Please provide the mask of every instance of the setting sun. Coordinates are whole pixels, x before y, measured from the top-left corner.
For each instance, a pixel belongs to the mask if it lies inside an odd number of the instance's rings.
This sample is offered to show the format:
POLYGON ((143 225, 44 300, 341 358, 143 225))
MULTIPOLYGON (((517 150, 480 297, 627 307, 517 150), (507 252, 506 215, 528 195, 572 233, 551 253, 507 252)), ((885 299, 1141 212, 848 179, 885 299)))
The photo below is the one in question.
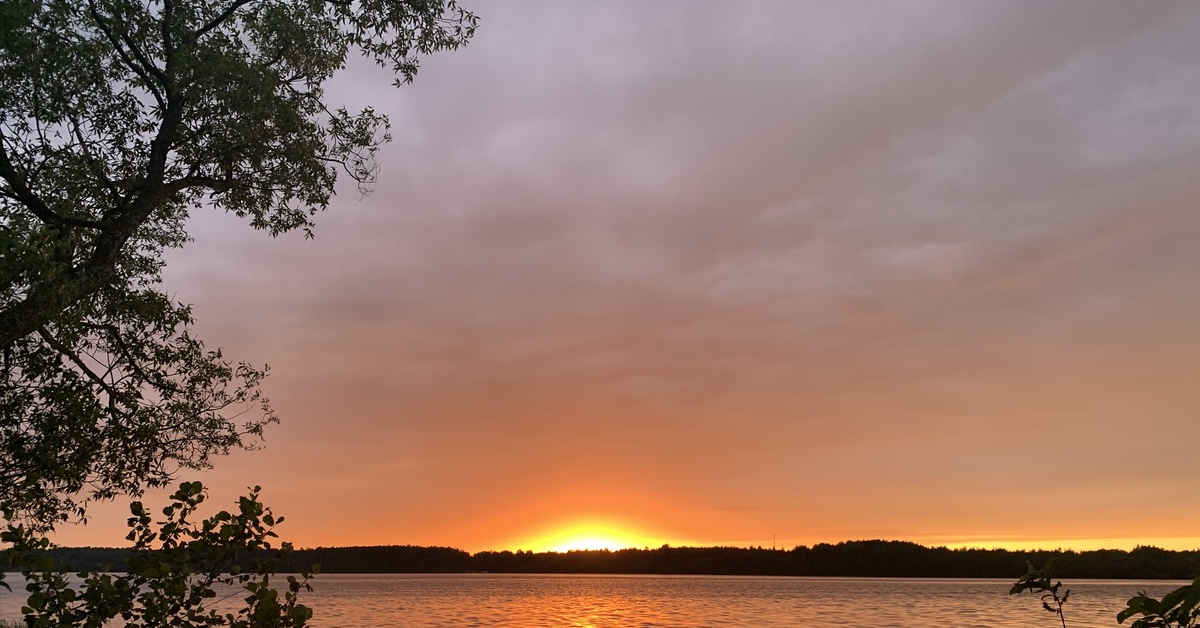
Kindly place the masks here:
POLYGON ((546 531, 531 537, 517 546, 533 551, 540 552, 548 551, 563 552, 577 550, 616 550, 630 548, 657 547, 668 541, 639 532, 631 526, 609 522, 582 521, 564 524, 550 528, 546 531))

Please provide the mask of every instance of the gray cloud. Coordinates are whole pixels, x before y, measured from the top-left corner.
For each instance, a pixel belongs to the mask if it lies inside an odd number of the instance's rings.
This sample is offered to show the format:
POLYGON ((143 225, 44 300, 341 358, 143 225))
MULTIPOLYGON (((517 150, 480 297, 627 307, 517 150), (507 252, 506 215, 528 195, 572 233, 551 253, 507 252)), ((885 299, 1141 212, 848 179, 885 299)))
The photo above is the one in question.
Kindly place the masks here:
POLYGON ((380 183, 361 201, 349 188, 320 220, 316 241, 268 240, 227 217, 196 215, 196 243, 171 260, 170 287, 196 306, 204 334, 239 357, 273 364, 272 393, 286 420, 266 451, 230 460, 212 476, 219 485, 239 486, 251 472, 285 487, 279 509, 291 513, 301 542, 337 544, 336 512, 385 489, 397 497, 379 516, 405 522, 367 527, 362 542, 433 542, 475 547, 520 533, 515 507, 576 509, 570 489, 609 496, 616 510, 658 494, 666 534, 736 543, 760 527, 786 531, 796 543, 867 533, 997 539, 1019 533, 1015 512, 1034 507, 1062 524, 1053 537, 1186 534, 1185 525, 1137 518, 1121 500, 1153 484, 1177 493, 1197 480, 1183 461, 1197 437, 1197 337, 1200 135, 1197 9, 1185 3, 507 3, 488 3, 479 38, 466 49, 428 59, 415 85, 395 92, 372 68, 354 66, 335 88, 349 103, 371 102, 392 116, 397 140, 382 153, 380 183), (1062 471, 1071 493, 1036 482, 1048 468, 1062 471), (689 530, 697 513, 712 514, 701 530, 689 530), (509 528, 484 534, 491 516, 509 528), (286 463, 294 459, 319 461, 305 470, 286 463))

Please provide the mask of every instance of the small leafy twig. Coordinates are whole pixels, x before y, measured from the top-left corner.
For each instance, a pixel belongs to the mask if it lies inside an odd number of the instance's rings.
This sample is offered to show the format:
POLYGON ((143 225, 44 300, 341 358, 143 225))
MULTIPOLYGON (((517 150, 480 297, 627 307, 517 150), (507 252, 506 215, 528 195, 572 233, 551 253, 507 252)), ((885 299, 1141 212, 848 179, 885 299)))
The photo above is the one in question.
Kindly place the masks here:
POLYGON ((1069 600, 1070 590, 1062 590, 1062 582, 1052 583, 1052 574, 1060 557, 1050 558, 1042 569, 1035 568, 1032 563, 1027 561, 1028 571, 1010 589, 1010 595, 1018 594, 1024 591, 1029 591, 1034 594, 1042 593, 1041 600, 1044 609, 1058 616, 1063 628, 1067 628, 1062 606, 1069 600))

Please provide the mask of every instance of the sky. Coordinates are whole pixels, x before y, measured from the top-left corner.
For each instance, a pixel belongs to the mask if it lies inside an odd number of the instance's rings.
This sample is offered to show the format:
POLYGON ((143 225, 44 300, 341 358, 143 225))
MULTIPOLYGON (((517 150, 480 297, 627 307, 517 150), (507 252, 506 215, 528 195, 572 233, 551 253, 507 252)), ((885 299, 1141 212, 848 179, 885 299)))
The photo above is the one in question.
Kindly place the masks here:
MULTIPOLYGON (((298 233, 273 239, 232 216, 196 210, 188 226, 196 241, 170 255, 165 287, 180 301, 194 304, 197 334, 232 358, 272 367, 265 388, 283 422, 269 429, 264 449, 218 458, 215 470, 196 474, 219 504, 261 484, 264 502, 288 519, 277 532, 298 546, 402 544, 451 546, 466 550, 683 545, 783 546, 877 538, 977 547, 1200 547, 1200 244, 1200 4, 1181 2, 582 2, 461 0, 482 17, 477 37, 465 48, 425 59, 414 84, 396 90, 382 71, 356 61, 330 86, 330 100, 389 114, 395 140, 379 153, 380 178, 368 196, 345 184, 308 242, 298 233)), ((67 545, 123 545, 125 504, 93 506, 89 525, 61 529, 56 540, 67 545)))

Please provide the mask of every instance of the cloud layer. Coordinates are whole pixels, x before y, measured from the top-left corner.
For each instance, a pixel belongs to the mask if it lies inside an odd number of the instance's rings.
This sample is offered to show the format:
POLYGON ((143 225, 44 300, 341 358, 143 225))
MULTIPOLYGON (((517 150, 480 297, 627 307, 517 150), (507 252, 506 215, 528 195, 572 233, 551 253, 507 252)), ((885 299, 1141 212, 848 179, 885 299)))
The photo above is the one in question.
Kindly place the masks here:
POLYGON ((520 544, 560 520, 613 520, 667 541, 762 544, 774 532, 784 544, 875 537, 947 542, 1193 537, 1200 506, 1192 499, 1200 405, 1200 211, 1199 9, 1183 2, 927 3, 495 2, 481 7, 481 34, 465 49, 426 60, 415 85, 397 91, 373 68, 353 66, 332 91, 352 105, 370 102, 391 115, 396 139, 380 156, 381 178, 369 197, 347 188, 318 223, 317 240, 267 239, 227 216, 196 215, 196 242, 171 260, 169 285, 181 300, 194 302, 204 337, 241 359, 272 364, 270 394, 284 418, 265 451, 231 457, 207 478, 222 492, 261 482, 300 544, 435 543, 475 550, 520 544), (1170 516, 1144 514, 1153 503, 1171 504, 1170 516))

